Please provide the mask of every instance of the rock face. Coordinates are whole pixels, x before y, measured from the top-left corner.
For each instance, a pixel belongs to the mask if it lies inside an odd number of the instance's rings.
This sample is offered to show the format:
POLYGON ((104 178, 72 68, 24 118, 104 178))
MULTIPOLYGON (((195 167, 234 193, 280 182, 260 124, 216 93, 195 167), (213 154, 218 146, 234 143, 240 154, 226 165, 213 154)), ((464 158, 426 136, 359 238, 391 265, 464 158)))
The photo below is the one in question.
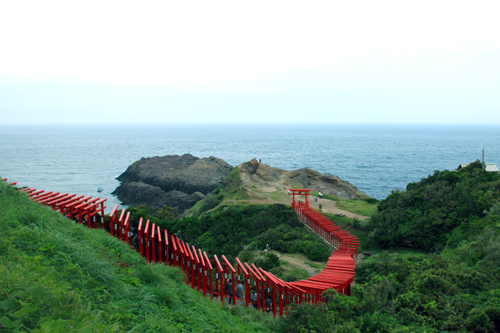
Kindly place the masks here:
POLYGON ((329 194, 338 197, 347 199, 366 198, 370 198, 367 194, 357 189, 357 187, 335 176, 326 173, 322 174, 316 171, 306 168, 290 171, 283 170, 278 168, 271 167, 265 164, 258 163, 254 162, 247 162, 240 165, 240 176, 243 182, 244 186, 249 187, 255 184, 265 182, 269 186, 273 187, 275 186, 280 187, 284 185, 291 186, 298 188, 310 189, 314 191, 320 191, 324 194, 329 194))
POLYGON ((122 183, 113 191, 124 204, 138 205, 142 203, 146 203, 158 208, 164 205, 171 207, 178 207, 180 214, 191 207, 198 201, 204 198, 204 196, 217 188, 231 170, 232 166, 220 159, 213 157, 201 159, 190 154, 180 155, 169 155, 161 157, 143 158, 129 166, 126 171, 117 178, 122 183))

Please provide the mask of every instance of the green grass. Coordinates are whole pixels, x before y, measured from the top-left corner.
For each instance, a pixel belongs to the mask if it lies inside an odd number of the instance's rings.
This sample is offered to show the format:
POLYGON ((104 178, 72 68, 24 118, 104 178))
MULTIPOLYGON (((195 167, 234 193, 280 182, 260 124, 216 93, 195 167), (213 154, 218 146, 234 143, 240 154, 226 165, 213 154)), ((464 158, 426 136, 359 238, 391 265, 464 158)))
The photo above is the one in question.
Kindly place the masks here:
POLYGON ((263 196, 269 197, 271 199, 277 201, 282 202, 288 199, 289 195, 285 192, 281 190, 278 188, 276 188, 275 191, 271 192, 262 192, 263 196))
POLYGON ((171 332, 197 332, 274 331, 275 321, 251 309, 242 307, 224 308, 218 303, 205 298, 184 283, 184 276, 178 268, 147 264, 136 251, 101 230, 88 229, 69 220, 58 213, 29 200, 25 194, 6 184, 0 183, 0 291, 0 330, 42 332, 152 332, 156 331, 171 332))
POLYGON ((371 217, 377 210, 378 204, 371 204, 361 199, 353 199, 349 200, 345 199, 340 199, 337 203, 337 207, 347 211, 366 216, 371 217))
POLYGON ((280 267, 273 268, 270 272, 287 282, 292 282, 306 279, 310 277, 309 273, 304 269, 292 265, 286 261, 280 260, 280 267))
MULTIPOLYGON (((369 217, 373 216, 377 210, 378 203, 370 203, 362 199, 347 199, 335 197, 327 194, 323 194, 323 199, 326 199, 337 202, 337 207, 343 210, 351 212, 357 214, 369 217)), ((310 191, 311 195, 318 196, 320 192, 310 191)))
POLYGON ((321 270, 325 268, 325 264, 322 264, 314 262, 308 260, 307 262, 306 260, 306 264, 315 269, 319 269, 321 270))

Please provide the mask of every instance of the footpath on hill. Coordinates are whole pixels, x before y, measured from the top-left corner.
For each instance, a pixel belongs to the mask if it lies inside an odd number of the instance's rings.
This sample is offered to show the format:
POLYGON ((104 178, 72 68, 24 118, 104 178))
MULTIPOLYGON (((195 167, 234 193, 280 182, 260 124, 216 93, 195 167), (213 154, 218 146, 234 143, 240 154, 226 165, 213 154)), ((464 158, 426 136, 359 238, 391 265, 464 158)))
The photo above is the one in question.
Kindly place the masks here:
POLYGON ((312 267, 308 264, 309 260, 306 259, 303 255, 297 254, 288 254, 280 253, 275 251, 271 251, 278 256, 280 260, 285 261, 294 266, 303 269, 307 271, 310 277, 314 276, 322 271, 326 265, 326 263, 314 262, 313 263, 317 268, 312 267))
MULTIPOLYGON (((288 194, 288 187, 282 187, 282 184, 255 184, 253 187, 248 189, 253 194, 251 200, 244 200, 244 201, 256 203, 281 203, 290 206, 292 202, 292 196, 288 194)), ((359 220, 364 220, 370 217, 350 212, 339 208, 336 201, 323 198, 318 198, 316 203, 313 199, 312 195, 308 198, 311 208, 319 211, 319 205, 322 204, 322 212, 326 213, 337 214, 341 213, 350 218, 356 218, 359 220)), ((299 200, 304 200, 302 195, 299 200)))

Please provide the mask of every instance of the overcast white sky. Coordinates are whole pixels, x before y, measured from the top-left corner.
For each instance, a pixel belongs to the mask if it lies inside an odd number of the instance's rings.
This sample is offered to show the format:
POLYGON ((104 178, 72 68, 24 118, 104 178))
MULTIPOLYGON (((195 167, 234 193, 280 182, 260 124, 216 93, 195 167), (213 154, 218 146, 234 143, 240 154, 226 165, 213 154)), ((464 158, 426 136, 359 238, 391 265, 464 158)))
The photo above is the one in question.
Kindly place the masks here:
POLYGON ((500 124, 500 1, 301 1, 77 1, 16 1, 3 1, 0 7, 0 123, 82 123, 273 122, 500 124))

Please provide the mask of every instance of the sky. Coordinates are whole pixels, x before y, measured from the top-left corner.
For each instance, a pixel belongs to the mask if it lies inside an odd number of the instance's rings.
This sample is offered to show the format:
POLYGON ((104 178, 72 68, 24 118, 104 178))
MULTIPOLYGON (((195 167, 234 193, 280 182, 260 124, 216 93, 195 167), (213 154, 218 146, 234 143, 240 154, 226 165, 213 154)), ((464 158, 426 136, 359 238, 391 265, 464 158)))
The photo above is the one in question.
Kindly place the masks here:
POLYGON ((500 1, 385 1, 165 1, 16 1, 3 1, 0 7, 0 124, 96 123, 318 123, 451 124, 500 124, 500 1))

